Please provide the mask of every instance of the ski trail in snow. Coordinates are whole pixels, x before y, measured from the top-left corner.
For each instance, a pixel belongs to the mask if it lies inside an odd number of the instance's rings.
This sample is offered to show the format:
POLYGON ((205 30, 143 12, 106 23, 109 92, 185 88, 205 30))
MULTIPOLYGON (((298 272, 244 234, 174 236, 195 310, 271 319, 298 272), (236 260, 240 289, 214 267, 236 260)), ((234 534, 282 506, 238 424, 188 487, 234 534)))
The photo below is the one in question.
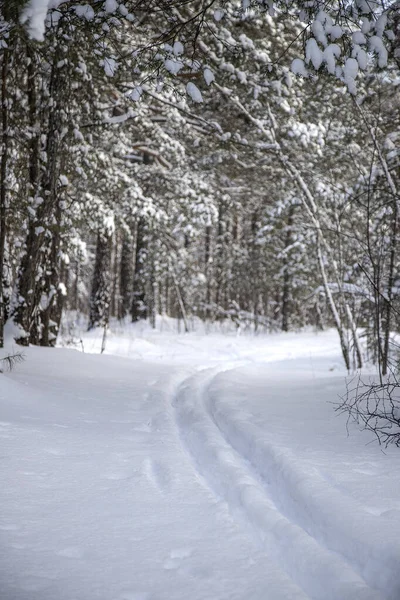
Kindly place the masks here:
MULTIPOLYGON (((208 389, 216 377, 227 369, 205 369, 186 379, 172 396, 172 403, 175 409, 175 417, 181 439, 197 471, 201 474, 209 488, 228 503, 232 513, 240 519, 257 537, 267 552, 282 565, 293 581, 302 588, 307 595, 314 600, 379 600, 383 598, 378 591, 372 590, 347 561, 328 548, 307 531, 281 512, 240 451, 236 451, 221 425, 224 420, 223 410, 219 411, 206 398, 208 389)), ((257 455, 258 437, 253 440, 246 438, 253 454, 257 455)))
POLYGON ((400 563, 400 545, 398 533, 390 525, 376 519, 351 497, 343 494, 322 477, 315 468, 301 464, 289 449, 276 447, 268 441, 267 434, 249 421, 242 418, 240 412, 229 405, 229 399, 222 398, 220 393, 221 387, 217 380, 224 374, 220 372, 213 379, 203 396, 204 402, 213 421, 229 445, 250 463, 256 474, 268 487, 270 495, 279 509, 288 518, 296 522, 322 545, 343 556, 359 573, 367 582, 377 584, 382 591, 389 592, 391 599, 396 600, 400 597, 400 578, 397 574, 400 563))

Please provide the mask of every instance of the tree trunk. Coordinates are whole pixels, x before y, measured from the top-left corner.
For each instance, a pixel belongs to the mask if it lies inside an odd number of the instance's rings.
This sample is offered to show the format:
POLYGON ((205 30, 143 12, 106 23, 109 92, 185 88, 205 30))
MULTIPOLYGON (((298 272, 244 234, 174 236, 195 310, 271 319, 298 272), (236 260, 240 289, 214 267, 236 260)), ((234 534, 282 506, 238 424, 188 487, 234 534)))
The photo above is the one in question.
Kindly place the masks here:
POLYGON ((211 266, 210 268, 211 260, 211 226, 207 225, 205 232, 205 253, 204 257, 205 265, 206 289, 206 294, 205 301, 206 307, 204 312, 204 316, 206 320, 210 319, 211 315, 210 307, 211 303, 211 266))
POLYGON ((219 311, 222 298, 223 289, 224 285, 224 215, 224 209, 223 200, 220 200, 218 210, 217 238, 216 251, 217 266, 216 267, 216 294, 215 299, 217 310, 219 311))
POLYGON ((57 338, 59 324, 61 317, 61 311, 57 304, 63 301, 63 297, 62 292, 59 288, 60 280, 60 261, 59 257, 60 251, 61 210, 58 202, 57 205, 54 231, 51 239, 50 250, 46 267, 46 273, 44 287, 44 294, 47 300, 47 304, 42 311, 41 318, 42 325, 40 345, 45 346, 54 346, 57 338))
POLYGON ((17 341, 21 344, 39 343, 43 333, 43 345, 49 345, 49 329, 51 305, 54 292, 58 287, 58 268, 59 228, 60 216, 57 220, 58 200, 57 185, 60 172, 61 151, 60 146, 60 134, 62 122, 62 104, 61 97, 65 83, 61 74, 63 70, 58 67, 59 49, 54 52, 48 90, 49 101, 45 153, 46 157, 41 175, 39 170, 40 158, 40 128, 38 124, 38 102, 36 88, 36 76, 35 65, 36 55, 30 56, 33 52, 29 47, 28 52, 30 59, 28 74, 28 100, 31 129, 33 133, 30 145, 29 170, 30 174, 30 192, 37 205, 35 216, 30 220, 25 246, 25 253, 21 261, 17 285, 17 296, 18 300, 14 313, 14 321, 24 329, 24 336, 17 341), (40 304, 42 294, 47 297, 43 327, 41 323, 40 304), (54 218, 57 224, 54 228, 54 218))
POLYGON ((395 278, 395 265, 397 245, 398 211, 397 202, 397 198, 394 198, 392 204, 393 209, 392 222, 392 227, 389 257, 389 269, 387 283, 387 289, 385 298, 384 311, 385 318, 384 327, 384 339, 382 361, 382 375, 386 376, 388 371, 389 361, 389 344, 390 340, 393 294, 393 290, 395 278))
POLYGON ((125 232, 123 236, 120 263, 120 293, 118 317, 121 320, 125 318, 129 312, 132 301, 132 290, 133 268, 133 258, 132 237, 125 232))
POLYGON ((95 263, 90 300, 90 309, 88 331, 99 326, 106 326, 108 322, 108 315, 110 300, 110 275, 109 271, 110 267, 111 251, 111 237, 108 231, 99 231, 97 235, 96 254, 95 263))
POLYGON ((119 263, 119 245, 120 241, 119 239, 118 230, 113 237, 111 247, 112 247, 111 254, 111 278, 110 309, 110 316, 118 316, 119 298, 118 299, 119 289, 119 271, 118 267, 119 263))
POLYGON ((2 109, 1 126, 1 158, 0 181, 0 348, 4 347, 4 329, 6 313, 5 309, 4 286, 3 278, 4 274, 6 231, 7 224, 6 219, 7 202, 8 200, 7 187, 9 148, 9 131, 8 133, 9 121, 8 90, 8 78, 10 55, 10 49, 7 47, 3 49, 1 76, 1 105, 2 109))
POLYGON ((287 224, 287 229, 285 243, 285 248, 286 252, 285 257, 285 263, 283 269, 282 307, 282 331, 286 332, 289 331, 290 307, 291 299, 290 301, 291 289, 290 262, 290 258, 287 251, 291 244, 294 208, 292 204, 289 209, 287 224))
POLYGON ((141 217, 137 223, 136 238, 135 261, 135 269, 133 281, 133 295, 131 309, 131 313, 132 323, 147 318, 148 310, 146 303, 146 296, 142 278, 145 255, 147 247, 145 232, 145 222, 141 217))
POLYGON ((338 311, 327 279, 325 267, 321 251, 321 243, 319 234, 317 234, 317 249, 318 257, 324 288, 332 314, 334 318, 336 328, 339 335, 340 343, 342 354, 347 370, 350 371, 350 356, 344 328, 338 311))

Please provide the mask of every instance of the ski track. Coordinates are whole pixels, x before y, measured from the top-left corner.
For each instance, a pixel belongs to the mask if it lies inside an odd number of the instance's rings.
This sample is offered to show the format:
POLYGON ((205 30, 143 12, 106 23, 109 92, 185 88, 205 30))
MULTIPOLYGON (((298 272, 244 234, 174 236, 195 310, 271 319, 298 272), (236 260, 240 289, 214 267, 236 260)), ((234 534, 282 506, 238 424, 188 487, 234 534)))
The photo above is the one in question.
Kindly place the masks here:
MULTIPOLYGON (((184 452, 189 472, 219 501, 225 502, 233 519, 242 528, 245 538, 261 547, 271 573, 276 568, 277 579, 281 578, 283 588, 291 591, 284 596, 293 600, 400 600, 400 539, 389 518, 377 519, 352 497, 343 493, 312 464, 298 459, 293 450, 270 442, 268 431, 251 423, 251 415, 233 406, 229 396, 229 373, 248 365, 249 361, 236 360, 226 365, 194 371, 193 367, 181 368, 151 381, 142 399, 143 408, 150 404, 155 409, 146 421, 141 422, 129 413, 110 420, 111 424, 124 425, 146 437, 164 434, 176 444, 178 452, 184 452)), ((130 468, 130 453, 124 445, 117 457, 99 476, 118 486, 139 476, 148 481, 161 501, 168 499, 178 485, 167 456, 144 456, 136 471, 130 468)), ((190 564, 193 547, 176 545, 164 559, 163 570, 167 572, 194 572, 190 564)), ((72 561, 85 559, 85 548, 63 542, 54 553, 63 559, 72 561)), ((62 462, 68 454, 61 446, 49 445, 42 452, 62 462)), ((12 436, 12 423, 0 421, 0 437, 12 436)), ((67 431, 72 426, 56 419, 50 421, 45 426, 67 431)), ((23 585, 33 591, 44 585, 41 580, 27 580, 23 585)), ((151 597, 128 591, 119 600, 151 597)), ((19 528, 14 523, 3 523, 0 527, 5 533, 19 528)), ((98 421, 82 418, 83 423, 94 424, 98 421)), ((27 416, 22 418, 34 421, 37 417, 27 416)))
POLYGON ((253 468, 270 490, 275 503, 287 517, 294 520, 321 544, 343 556, 357 571, 365 581, 381 590, 391 600, 398 600, 400 596, 400 577, 398 573, 400 562, 400 545, 398 533, 391 525, 373 516, 351 497, 342 493, 323 478, 314 467, 310 468, 300 463, 288 448, 281 449, 269 443, 265 433, 251 423, 243 421, 237 411, 229 407, 229 403, 217 394, 218 373, 207 389, 207 403, 209 413, 221 433, 228 442, 238 453, 249 461, 253 468))
POLYGON ((400 581, 395 579, 400 561, 400 545, 389 525, 384 529, 353 500, 342 495, 319 476, 315 469, 311 470, 302 465, 285 449, 279 449, 268 443, 265 433, 250 423, 243 421, 239 412, 229 406, 229 402, 217 393, 219 379, 227 373, 243 365, 239 364, 233 368, 217 368, 205 369, 185 379, 171 396, 179 436, 195 469, 213 493, 227 502, 231 512, 258 541, 272 558, 279 562, 292 580, 313 600, 397 600, 400 596, 400 581))

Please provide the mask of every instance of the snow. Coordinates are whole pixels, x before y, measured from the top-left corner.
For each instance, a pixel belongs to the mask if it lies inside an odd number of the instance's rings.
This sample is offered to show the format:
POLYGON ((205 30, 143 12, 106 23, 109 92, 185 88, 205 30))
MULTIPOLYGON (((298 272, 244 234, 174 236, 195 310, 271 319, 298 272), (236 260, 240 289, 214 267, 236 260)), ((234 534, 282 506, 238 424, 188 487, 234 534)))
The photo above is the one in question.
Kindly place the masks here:
MULTIPOLYGON (((67 296, 67 289, 64 283, 60 282, 58 286, 58 290, 59 290, 62 296, 67 296)), ((66 262, 68 261, 63 261, 66 262)))
POLYGON ((352 39, 353 43, 357 45, 366 44, 367 41, 365 36, 361 31, 357 31, 352 34, 352 39))
POLYGON ((308 76, 308 72, 306 68, 302 59, 297 58, 293 60, 291 65, 291 69, 294 74, 300 75, 306 77, 308 76))
POLYGON ((11 373, 0 375, 0 434, 1 442, 0 589, 3 600, 185 600, 240 600, 395 600, 399 599, 400 517, 398 450, 389 447, 384 454, 368 435, 352 426, 347 437, 344 418, 336 416, 331 405, 344 390, 344 373, 336 331, 261 335, 235 333, 225 322, 213 330, 202 329, 179 335, 176 321, 158 318, 156 331, 145 324, 113 326, 107 335, 106 354, 100 355, 103 331, 72 330, 77 345, 84 353, 69 349, 26 348, 26 360, 11 373))
POLYGON ((83 18, 88 21, 92 21, 94 19, 95 15, 94 9, 89 5, 88 4, 84 4, 82 5, 78 5, 74 6, 74 9, 78 17, 79 17, 83 18))
POLYGON ((184 66, 182 61, 171 59, 166 59, 164 65, 167 71, 174 75, 178 74, 179 72, 183 67, 184 66))
POLYGON ((374 25, 374 28, 377 36, 381 38, 385 32, 385 30, 387 26, 387 22, 388 18, 386 13, 384 11, 376 21, 374 25))
POLYGON ((362 20, 362 25, 361 29, 362 33, 366 34, 370 32, 372 23, 368 18, 364 17, 362 20))
POLYGON ((105 74, 109 77, 113 77, 118 67, 118 64, 116 60, 112 58, 109 57, 104 59, 104 64, 103 62, 105 74))
POLYGON ((182 55, 184 52, 184 47, 182 43, 178 41, 175 41, 173 47, 173 53, 177 56, 182 55))
POLYGON ((365 70, 367 69, 368 63, 368 56, 366 52, 361 48, 359 46, 355 46, 354 49, 354 53, 355 55, 360 69, 365 70))
POLYGON ((316 40, 324 46, 328 45, 327 44, 327 40, 324 27, 322 22, 318 20, 315 20, 312 25, 312 30, 316 40))
POLYGON ((311 38, 307 40, 306 47, 306 62, 309 63, 311 62, 315 69, 318 70, 322 63, 323 59, 323 53, 319 47, 315 39, 311 38))
MULTIPOLYGON (((59 177, 59 184, 62 186, 67 186, 69 183, 68 177, 65 175, 61 174, 59 177)), ((77 134, 80 134, 80 132, 76 130, 74 130, 74 135, 78 140, 79 138, 77 134)), ((82 138, 83 140, 83 135, 82 138)))
POLYGON ((369 41, 370 50, 374 52, 378 55, 378 67, 383 68, 387 65, 388 55, 387 51, 381 38, 377 36, 372 36, 369 41))
POLYGON ((186 89, 187 93, 195 103, 202 103, 203 101, 202 95, 200 91, 197 87, 193 82, 188 82, 186 89))
POLYGON ((213 73, 209 68, 205 68, 203 73, 204 79, 205 81, 208 86, 215 80, 215 77, 213 73))
POLYGON ((134 89, 127 94, 132 101, 137 102, 139 101, 143 93, 143 90, 141 86, 136 86, 134 89))
POLYGON ((116 12, 118 8, 118 4, 116 0, 106 0, 104 3, 104 9, 106 13, 112 13, 116 12))
POLYGON ((28 30, 31 37, 39 41, 44 41, 45 23, 50 0, 29 0, 22 11, 20 20, 22 24, 28 22, 28 30))
POLYGON ((325 49, 323 55, 324 60, 327 66, 328 73, 334 74, 336 67, 336 59, 339 58, 341 52, 340 47, 336 44, 329 44, 325 49))
POLYGON ((343 69, 344 76, 344 80, 347 85, 348 89, 351 94, 356 94, 356 87, 355 80, 357 76, 359 67, 358 61, 353 58, 347 58, 346 62, 343 69))
POLYGON ((340 25, 333 25, 330 31, 330 36, 332 40, 333 41, 334 41, 341 38, 343 34, 342 27, 341 29, 340 25))

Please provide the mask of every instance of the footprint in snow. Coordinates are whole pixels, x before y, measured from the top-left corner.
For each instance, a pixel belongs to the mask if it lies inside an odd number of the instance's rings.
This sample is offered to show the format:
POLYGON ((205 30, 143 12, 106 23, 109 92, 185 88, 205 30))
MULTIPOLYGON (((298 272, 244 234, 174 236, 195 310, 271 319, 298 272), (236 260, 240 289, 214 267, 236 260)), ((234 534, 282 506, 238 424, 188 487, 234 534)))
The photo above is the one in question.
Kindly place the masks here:
POLYGON ((78 559, 83 557, 83 552, 81 548, 75 546, 71 546, 62 549, 56 552, 57 555, 63 557, 70 558, 74 558, 78 559))
POLYGON ((150 426, 152 431, 163 431, 167 429, 170 423, 170 418, 169 414, 165 411, 162 411, 158 413, 153 417, 152 418, 150 422, 150 426))
POLYGON ((171 550, 169 558, 164 562, 164 569, 171 570, 178 569, 181 565, 185 558, 189 558, 192 554, 193 550, 190 548, 184 547, 180 548, 171 550))
POLYGON ((156 394, 157 396, 158 391, 157 389, 153 389, 153 385, 154 387, 156 385, 158 380, 153 380, 155 381, 152 381, 148 384, 149 390, 143 393, 142 398, 144 404, 149 401, 153 399, 156 394))
POLYGON ((192 548, 186 547, 182 547, 184 548, 173 549, 170 553, 170 557, 173 559, 180 559, 187 558, 191 556, 193 551, 192 548))
POLYGON ((171 486, 172 480, 172 476, 170 471, 166 465, 159 461, 146 458, 143 464, 143 471, 148 480, 161 492, 165 492, 169 490, 171 486))

